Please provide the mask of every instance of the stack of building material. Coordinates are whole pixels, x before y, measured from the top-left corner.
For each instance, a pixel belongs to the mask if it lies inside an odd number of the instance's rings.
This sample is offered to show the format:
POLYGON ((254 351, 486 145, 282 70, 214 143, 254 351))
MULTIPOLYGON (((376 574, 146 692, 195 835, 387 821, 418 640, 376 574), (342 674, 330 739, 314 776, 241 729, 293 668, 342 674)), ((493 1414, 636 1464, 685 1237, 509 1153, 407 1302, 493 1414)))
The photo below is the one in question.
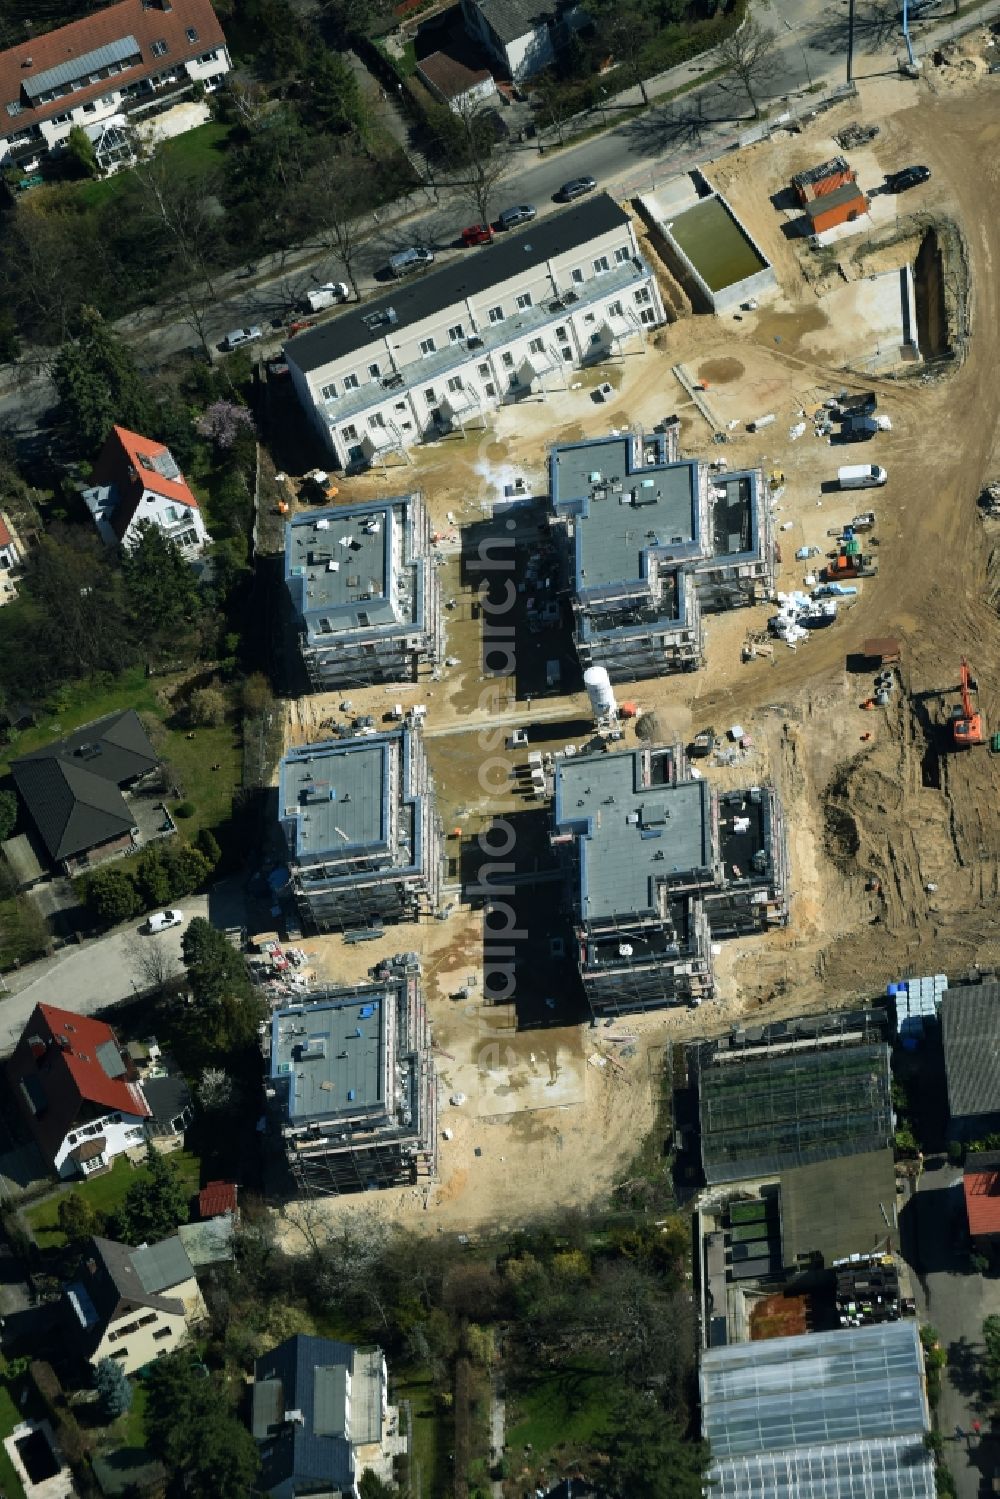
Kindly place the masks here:
POLYGON ((897 1033, 901 1039, 904 1049, 913 1050, 919 1045, 929 1025, 937 1020, 943 995, 947 987, 947 976, 941 974, 888 984, 887 995, 895 1010, 897 1033))

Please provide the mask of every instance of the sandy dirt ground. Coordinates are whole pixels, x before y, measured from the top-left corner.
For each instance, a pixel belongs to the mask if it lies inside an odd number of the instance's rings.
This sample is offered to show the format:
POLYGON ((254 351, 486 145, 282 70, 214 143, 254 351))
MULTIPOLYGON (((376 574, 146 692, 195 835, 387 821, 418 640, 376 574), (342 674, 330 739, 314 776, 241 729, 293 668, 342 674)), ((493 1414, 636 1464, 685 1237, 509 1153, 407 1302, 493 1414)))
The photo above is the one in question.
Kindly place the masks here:
MULTIPOLYGON (((713 455, 710 429, 670 371, 678 363, 709 385, 708 397, 722 422, 739 421, 725 451, 731 467, 753 462, 787 475, 778 513, 783 588, 802 585, 801 545, 828 546, 826 530, 869 504, 877 511, 878 570, 835 624, 793 651, 778 642, 771 657, 740 663, 746 632, 765 628, 768 608, 710 619, 704 671, 637 684, 632 697, 657 716, 667 738, 740 721, 753 740, 742 763, 707 767, 720 785, 772 780, 784 801, 792 867, 792 920, 785 932, 723 945, 717 959, 719 998, 698 1010, 629 1017, 608 1030, 573 1027, 514 1032, 508 1010, 482 1006, 482 916, 459 907, 449 919, 399 929, 381 943, 346 949, 336 937, 306 941, 319 972, 332 979, 357 976, 386 951, 415 948, 423 953, 441 1084, 441 1173, 436 1185, 333 1202, 330 1212, 374 1211, 427 1230, 467 1232, 606 1194, 655 1122, 660 1071, 672 1043, 723 1030, 741 1017, 775 1017, 873 996, 896 977, 1000 962, 996 905, 1000 882, 1000 759, 986 749, 939 754, 963 655, 970 659, 988 732, 1000 727, 1000 523, 981 520, 976 497, 999 466, 1000 385, 995 378, 1000 297, 994 246, 1000 198, 1000 78, 985 77, 983 39, 975 34, 961 55, 915 85, 880 79, 865 88, 862 103, 822 117, 808 132, 725 159, 710 172, 778 268, 783 300, 741 320, 684 316, 659 333, 649 350, 572 380, 580 386, 494 415, 487 429, 419 450, 412 464, 349 482, 351 497, 421 486, 442 534, 450 651, 461 663, 440 680, 350 694, 356 710, 377 712, 396 701, 428 703, 427 742, 446 828, 460 817, 465 836, 519 803, 511 784, 484 789, 477 773, 486 752, 481 729, 526 719, 510 682, 481 707, 478 629, 458 575, 457 528, 482 518, 483 505, 516 475, 543 494, 546 445, 620 427, 648 428, 673 411, 682 418, 682 452, 713 455), (881 120, 873 152, 881 170, 926 161, 934 176, 904 207, 960 225, 971 271, 970 337, 964 359, 900 382, 874 381, 893 428, 862 449, 837 450, 811 432, 791 441, 790 428, 846 382, 841 371, 854 355, 824 323, 814 284, 770 203, 791 172, 820 159, 847 118, 881 120), (848 669, 863 640, 893 634, 902 642, 901 685, 888 708, 863 712, 872 678, 848 669), (887 488, 849 496, 823 489, 841 461, 879 462, 891 473, 887 488), (754 437, 741 423, 772 410, 777 422, 754 437), (591 391, 606 377, 616 388, 611 402, 596 404, 591 391)), ((587 737, 584 698, 530 705, 531 722, 549 721, 553 745, 587 737)), ((288 741, 301 743, 337 715, 337 697, 313 696, 292 706, 288 741)), ((895 250, 880 251, 874 270, 902 263, 920 242, 903 227, 895 250)), ((554 885, 538 891, 538 923, 544 928, 554 885)))

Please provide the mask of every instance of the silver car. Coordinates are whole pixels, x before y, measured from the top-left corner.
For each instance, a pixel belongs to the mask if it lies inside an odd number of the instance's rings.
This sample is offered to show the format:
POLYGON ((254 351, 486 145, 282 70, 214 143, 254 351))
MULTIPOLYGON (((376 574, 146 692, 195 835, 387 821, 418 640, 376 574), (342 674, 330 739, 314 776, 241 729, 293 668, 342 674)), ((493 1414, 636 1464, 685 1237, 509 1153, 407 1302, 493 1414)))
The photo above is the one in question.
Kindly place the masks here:
POLYGON ((531 205, 518 205, 507 209, 500 213, 497 220, 497 227, 502 230, 508 230, 530 222, 536 217, 536 208, 531 205))
POLYGON ((228 352, 238 348, 248 343, 261 339, 263 335, 262 328, 258 324, 230 331, 226 334, 222 342, 223 349, 228 352))

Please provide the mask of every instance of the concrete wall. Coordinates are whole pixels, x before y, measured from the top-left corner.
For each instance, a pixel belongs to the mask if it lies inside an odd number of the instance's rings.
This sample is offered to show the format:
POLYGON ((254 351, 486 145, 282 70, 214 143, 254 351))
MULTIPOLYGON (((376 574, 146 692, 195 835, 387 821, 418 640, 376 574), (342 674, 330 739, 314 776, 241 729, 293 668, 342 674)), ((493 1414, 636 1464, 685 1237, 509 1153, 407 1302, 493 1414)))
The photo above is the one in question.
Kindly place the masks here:
MULTIPOLYGON (((725 198, 713 189, 711 196, 717 199, 763 263, 763 268, 758 272, 713 292, 697 268, 676 240, 661 215, 661 209, 655 195, 640 198, 639 202, 647 221, 654 225, 686 275, 694 285, 712 311, 720 313, 751 299, 758 299, 778 290, 778 281, 770 262, 725 198)), ((670 205, 675 216, 699 202, 708 200, 693 193, 690 201, 670 205)))

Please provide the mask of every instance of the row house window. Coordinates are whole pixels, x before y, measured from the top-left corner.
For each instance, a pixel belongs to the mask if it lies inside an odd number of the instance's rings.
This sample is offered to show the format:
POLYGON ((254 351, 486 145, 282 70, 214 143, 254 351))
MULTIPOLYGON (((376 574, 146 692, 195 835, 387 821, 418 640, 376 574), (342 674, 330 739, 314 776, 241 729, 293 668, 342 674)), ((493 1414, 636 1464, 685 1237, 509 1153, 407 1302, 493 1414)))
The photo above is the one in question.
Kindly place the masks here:
POLYGON ((579 268, 574 268, 571 273, 571 279, 573 283, 578 285, 583 283, 584 279, 584 275, 583 270, 579 268))
POLYGON ((529 352, 533 354, 542 354, 544 350, 544 340, 541 338, 533 338, 529 344, 529 352))
POLYGON ((344 390, 358 389, 360 383, 357 375, 353 373, 344 376, 344 390))
POLYGON ((433 337, 429 337, 420 341, 420 352, 423 357, 427 357, 433 354, 436 350, 436 345, 433 337))
POLYGON ((453 326, 448 329, 448 336, 450 343, 455 344, 463 340, 465 336, 463 324, 460 323, 453 326))
POLYGON ((321 396, 324 401, 335 400, 338 395, 338 388, 336 382, 331 382, 321 387, 321 396))
POLYGON ((601 274, 609 272, 610 268, 610 263, 607 256, 600 256, 593 261, 594 274, 601 274))
POLYGON ((628 246, 616 248, 614 255, 615 264, 625 264, 630 258, 630 251, 628 246))
POLYGON ((517 308, 522 311, 530 309, 532 305, 532 297, 530 291, 517 296, 516 301, 517 308))
POLYGON ((493 307, 488 310, 488 317, 491 324, 501 324, 504 320, 504 315, 502 307, 498 305, 493 307))

